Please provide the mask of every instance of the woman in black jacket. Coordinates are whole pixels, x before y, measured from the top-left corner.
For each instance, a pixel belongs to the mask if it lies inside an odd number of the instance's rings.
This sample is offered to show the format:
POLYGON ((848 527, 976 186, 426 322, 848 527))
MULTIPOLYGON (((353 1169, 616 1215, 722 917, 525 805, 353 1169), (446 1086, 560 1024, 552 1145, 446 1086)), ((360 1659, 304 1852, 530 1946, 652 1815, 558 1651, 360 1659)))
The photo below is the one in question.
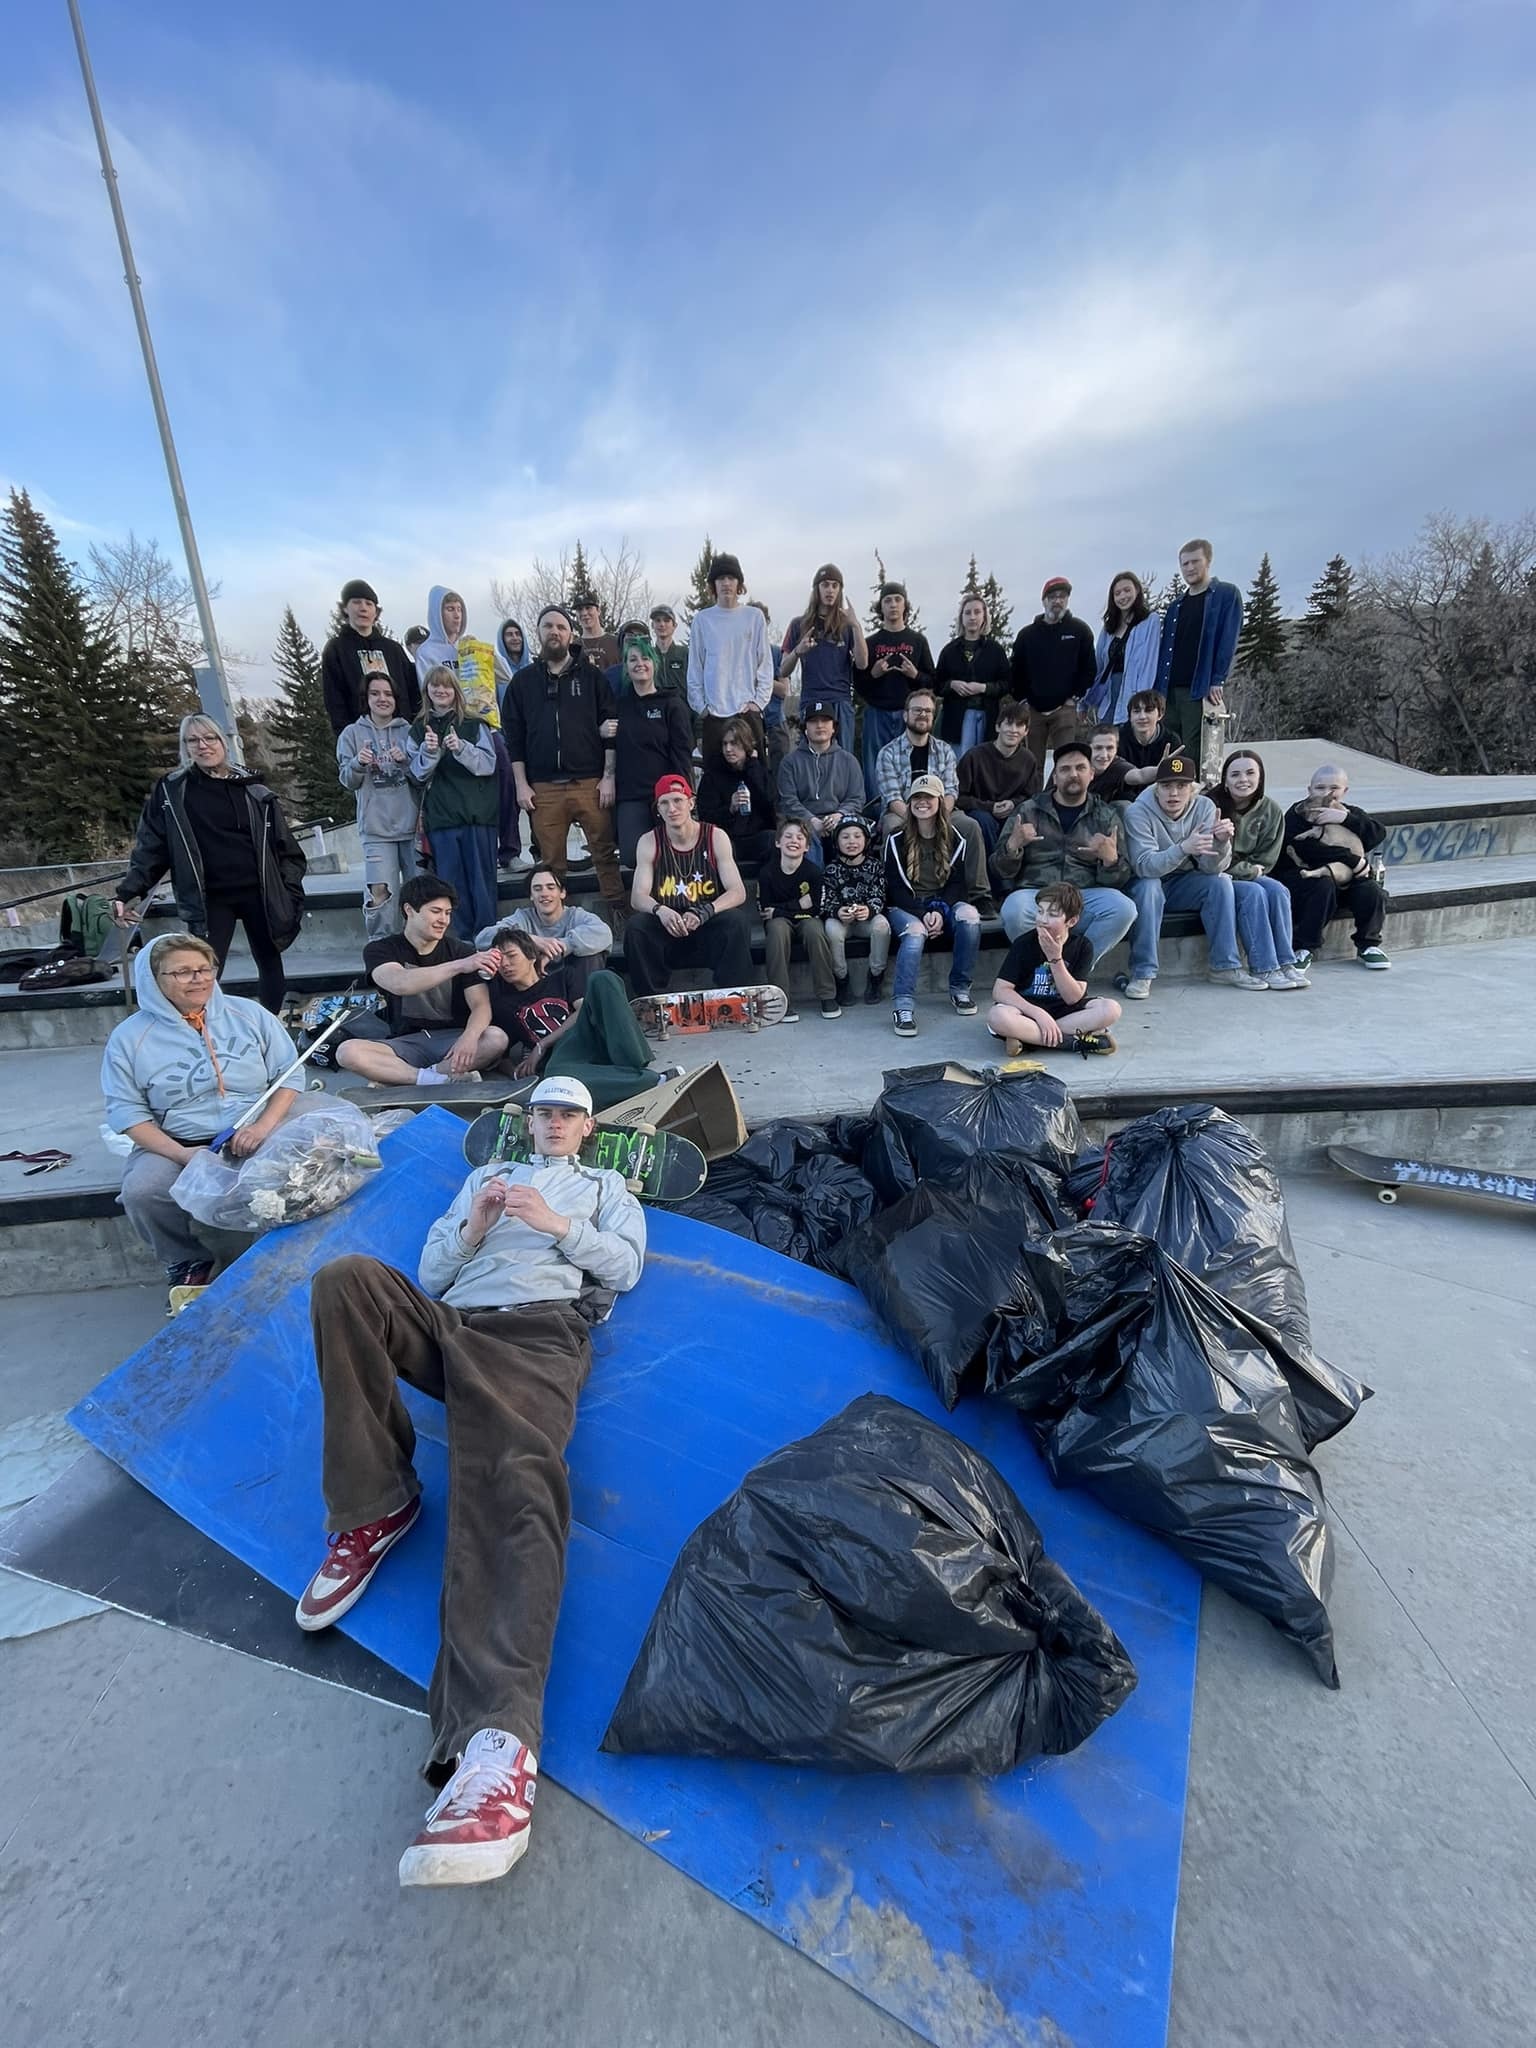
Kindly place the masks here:
POLYGON ((772 857, 775 845, 775 809, 764 766, 757 753, 752 728, 745 720, 731 720, 722 728, 720 750, 705 764, 696 793, 696 811, 700 821, 721 827, 729 836, 737 861, 758 864, 772 857))
POLYGON ((265 784, 230 763, 226 736, 212 719, 201 713, 183 719, 180 729, 181 766, 158 781, 145 802, 128 868, 116 891, 113 914, 122 922, 135 921, 131 907, 170 873, 178 914, 189 931, 210 941, 222 972, 237 924, 242 924, 258 977, 260 1004, 274 1014, 280 1013, 286 984, 280 956, 301 929, 306 861, 275 795, 265 784))

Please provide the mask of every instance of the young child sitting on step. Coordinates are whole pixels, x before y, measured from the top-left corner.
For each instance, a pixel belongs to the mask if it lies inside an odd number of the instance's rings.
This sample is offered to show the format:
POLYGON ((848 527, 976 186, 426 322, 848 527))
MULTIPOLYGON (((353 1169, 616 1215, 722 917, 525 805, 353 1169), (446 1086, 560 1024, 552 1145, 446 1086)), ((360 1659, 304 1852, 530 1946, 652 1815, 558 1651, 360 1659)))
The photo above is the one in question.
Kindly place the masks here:
POLYGON ((1068 1043, 1084 1055, 1113 1053, 1117 1048, 1110 1031, 1121 1015, 1121 1006, 1111 998, 1087 998, 1087 977, 1094 956, 1088 938, 1075 930, 1084 909, 1081 891, 1071 883, 1057 883, 1045 886, 1037 894, 1034 926, 1013 943, 993 988, 993 1003, 987 1018, 989 1033, 1005 1041, 1008 1055, 1015 1058, 1031 1045, 1054 1049, 1068 1043))

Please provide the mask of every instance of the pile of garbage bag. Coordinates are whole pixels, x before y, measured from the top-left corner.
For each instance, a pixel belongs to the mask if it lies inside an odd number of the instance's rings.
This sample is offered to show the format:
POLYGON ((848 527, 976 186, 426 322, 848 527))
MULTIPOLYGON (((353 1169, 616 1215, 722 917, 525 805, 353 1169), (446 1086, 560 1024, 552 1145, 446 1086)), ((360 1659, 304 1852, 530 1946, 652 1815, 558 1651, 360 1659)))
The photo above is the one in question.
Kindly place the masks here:
POLYGON ((860 1771, 1001 1773, 1034 1756, 1068 1753, 1115 1712, 1137 1683, 1133 1664, 1111 1629, 1044 1553, 1039 1530, 995 1467, 941 1426, 886 1397, 868 1394, 809 1436, 765 1458, 684 1544, 604 1738, 604 1750, 755 1759, 860 1771))
POLYGON ((358 1105, 332 1100, 323 1107, 306 1108, 289 1117, 247 1158, 240 1160, 207 1148, 197 1151, 170 1188, 173 1199, 196 1220, 213 1228, 253 1234, 327 1213, 349 1197, 382 1163, 373 1126, 358 1105))
POLYGON ((1317 1354, 1278 1177, 1260 1145, 1239 1122, 1209 1104, 1170 1107, 1130 1123, 1100 1151, 1087 1148, 1066 1086, 1048 1073, 978 1074, 950 1064, 891 1074, 870 1117, 772 1124, 715 1167, 693 1213, 850 1279, 951 1409, 984 1368, 986 1391, 1018 1407, 1058 1483, 1085 1485, 1118 1512, 1163 1536, 1209 1578, 1263 1614, 1304 1649, 1326 1684, 1338 1683, 1326 1604, 1332 1554, 1323 1490, 1311 1453, 1352 1418, 1371 1391, 1317 1354))

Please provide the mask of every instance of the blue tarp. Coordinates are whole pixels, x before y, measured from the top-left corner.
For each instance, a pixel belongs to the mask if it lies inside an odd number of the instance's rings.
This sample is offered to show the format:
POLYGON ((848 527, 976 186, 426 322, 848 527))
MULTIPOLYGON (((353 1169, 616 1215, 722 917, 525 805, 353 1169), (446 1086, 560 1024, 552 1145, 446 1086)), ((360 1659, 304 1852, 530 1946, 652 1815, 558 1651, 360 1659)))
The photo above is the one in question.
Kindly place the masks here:
MULTIPOLYGON (((666 1858, 943 2048, 997 2048, 1061 2040, 1095 2048, 1152 2048, 1166 2038, 1199 1602, 1196 1574, 1153 1541, 1079 1495, 1056 1492, 1011 1410, 972 1399, 946 1418, 920 1372, 886 1340, 856 1293, 838 1281, 714 1228, 651 1209, 646 1275, 601 1330, 570 1456, 574 1515, 568 1578, 547 1702, 542 1770, 666 1858), (1049 1552, 1105 1615, 1135 1660, 1140 1684, 1125 1706, 1073 1756, 1031 1764, 1000 1780, 849 1777, 761 1765, 603 1756, 598 1745, 681 1543, 763 1455, 812 1430, 867 1391, 884 1392, 941 1421, 994 1460, 1041 1527, 1049 1552)), ((198 1303, 109 1376, 70 1416, 82 1433, 199 1529, 296 1597, 323 1552, 318 1395, 307 1318, 307 1276, 330 1256, 366 1250, 413 1274, 424 1233, 461 1183, 463 1124, 436 1107, 384 1142, 385 1169, 332 1216, 266 1236, 198 1303)), ((408 1389, 425 1497, 423 1520, 341 1627, 424 1686, 435 1656, 446 1466, 440 1407, 408 1389)), ((537 1851, 515 1883, 537 1882, 537 1851)))

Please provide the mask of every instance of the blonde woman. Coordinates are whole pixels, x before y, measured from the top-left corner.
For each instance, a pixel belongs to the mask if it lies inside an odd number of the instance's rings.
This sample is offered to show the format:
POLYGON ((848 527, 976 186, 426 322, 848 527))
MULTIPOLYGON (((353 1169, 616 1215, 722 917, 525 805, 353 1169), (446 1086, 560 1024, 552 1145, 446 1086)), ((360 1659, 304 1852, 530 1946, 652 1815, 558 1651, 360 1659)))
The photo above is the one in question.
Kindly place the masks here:
POLYGON ((980 915, 967 878, 967 845, 943 807, 944 785, 936 775, 921 775, 910 784, 904 821, 887 841, 885 859, 886 913, 898 947, 893 990, 894 1031, 905 1038, 917 1034, 913 1003, 924 944, 948 931, 952 935, 953 951, 948 985, 951 1005, 957 1015, 974 1016, 978 1010, 970 989, 980 945, 980 915))

